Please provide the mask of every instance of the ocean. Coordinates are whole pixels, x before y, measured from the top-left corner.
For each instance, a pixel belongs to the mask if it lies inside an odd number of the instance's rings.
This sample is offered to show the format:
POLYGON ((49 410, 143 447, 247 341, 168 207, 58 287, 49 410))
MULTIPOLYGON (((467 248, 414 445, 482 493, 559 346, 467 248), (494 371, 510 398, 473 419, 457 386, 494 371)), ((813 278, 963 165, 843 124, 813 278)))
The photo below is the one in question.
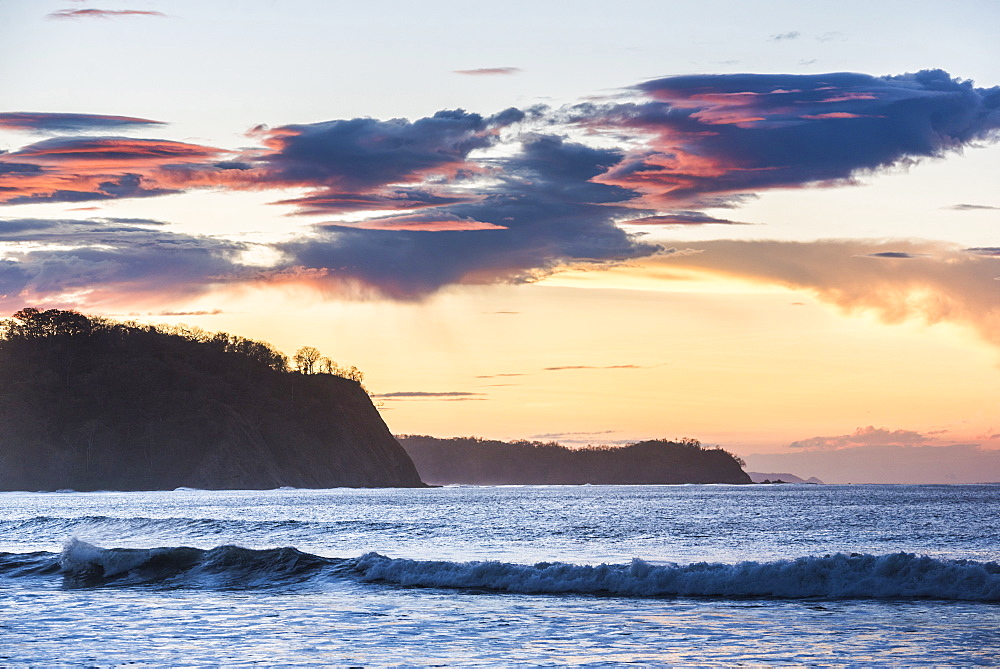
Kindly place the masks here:
POLYGON ((251 665, 414 666, 831 665, 999 665, 1000 650, 1000 485, 923 486, 887 485, 693 485, 689 486, 519 486, 323 490, 0 493, 0 665, 251 665))

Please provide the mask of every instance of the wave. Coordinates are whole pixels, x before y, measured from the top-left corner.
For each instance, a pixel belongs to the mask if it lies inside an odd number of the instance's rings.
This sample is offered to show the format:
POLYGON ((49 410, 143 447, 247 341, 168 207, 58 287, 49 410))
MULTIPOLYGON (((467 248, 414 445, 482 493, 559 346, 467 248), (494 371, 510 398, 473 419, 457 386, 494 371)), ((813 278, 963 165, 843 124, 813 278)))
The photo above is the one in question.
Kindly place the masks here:
POLYGON ((654 565, 636 558, 630 564, 589 566, 558 563, 540 563, 528 566, 498 562, 457 562, 392 559, 372 552, 357 559, 354 568, 363 580, 385 582, 405 586, 477 589, 526 594, 582 594, 639 597, 691 596, 696 597, 849 598, 930 598, 951 600, 1000 601, 1000 564, 935 558, 905 553, 882 555, 840 554, 772 562, 743 562, 731 565, 712 563, 654 565))
POLYGON ((669 564, 653 564, 637 559, 628 564, 581 565, 562 563, 515 564, 496 561, 466 562, 413 560, 368 553, 356 558, 330 558, 309 554, 290 547, 257 550, 228 545, 209 549, 170 547, 143 549, 101 548, 75 538, 67 542, 61 554, 45 553, 18 554, 0 553, 0 577, 62 575, 65 587, 104 587, 150 585, 173 588, 273 588, 343 579, 396 586, 456 589, 500 593, 637 597, 692 597, 818 599, 921 598, 990 602, 1000 602, 1000 563, 942 559, 907 553, 882 555, 838 554, 768 562, 669 564))
POLYGON ((75 538, 68 541, 57 561, 65 584, 70 587, 93 587, 107 585, 157 585, 175 587, 238 588, 259 588, 287 586, 305 581, 320 571, 333 568, 346 561, 317 556, 289 547, 269 549, 251 549, 230 545, 207 549, 184 547, 171 547, 144 549, 119 548, 103 549, 75 538))

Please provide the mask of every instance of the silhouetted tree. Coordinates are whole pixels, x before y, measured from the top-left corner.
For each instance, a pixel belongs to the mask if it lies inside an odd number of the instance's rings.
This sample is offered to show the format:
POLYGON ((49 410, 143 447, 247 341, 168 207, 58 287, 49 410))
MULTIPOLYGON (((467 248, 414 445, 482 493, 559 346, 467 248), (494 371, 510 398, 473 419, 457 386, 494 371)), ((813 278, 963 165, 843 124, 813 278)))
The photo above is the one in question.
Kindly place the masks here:
POLYGON ((310 346, 304 346, 295 353, 293 359, 297 371, 303 374, 313 374, 318 372, 317 366, 322 356, 319 350, 310 346))
POLYGON ((25 339, 58 336, 70 336, 91 334, 93 324, 91 319, 77 312, 53 309, 42 311, 36 308, 28 307, 17 311, 5 325, 4 336, 9 339, 23 338, 25 339))

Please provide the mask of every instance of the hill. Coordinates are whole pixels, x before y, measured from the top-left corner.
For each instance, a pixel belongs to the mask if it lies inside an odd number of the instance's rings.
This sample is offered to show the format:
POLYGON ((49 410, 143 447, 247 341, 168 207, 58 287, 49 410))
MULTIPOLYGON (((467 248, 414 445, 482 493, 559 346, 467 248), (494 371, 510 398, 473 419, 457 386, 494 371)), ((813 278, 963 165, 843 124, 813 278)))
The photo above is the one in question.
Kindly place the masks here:
POLYGON ((423 480, 430 484, 632 484, 751 483, 739 459, 722 449, 702 447, 697 441, 688 439, 677 441, 651 440, 620 447, 603 446, 572 449, 557 444, 528 441, 505 442, 484 440, 474 437, 443 439, 420 435, 402 435, 397 438, 415 464, 423 480))
MULTIPOLYGON (((359 381, 329 373, 305 373, 290 370, 287 358, 265 343, 234 336, 110 321, 69 311, 24 309, 3 325, 0 348, 0 490, 172 489, 180 486, 213 489, 266 489, 284 486, 317 488, 340 487, 423 486, 410 459, 392 436, 359 381)), ((313 372, 317 361, 309 359, 305 372, 313 372)))

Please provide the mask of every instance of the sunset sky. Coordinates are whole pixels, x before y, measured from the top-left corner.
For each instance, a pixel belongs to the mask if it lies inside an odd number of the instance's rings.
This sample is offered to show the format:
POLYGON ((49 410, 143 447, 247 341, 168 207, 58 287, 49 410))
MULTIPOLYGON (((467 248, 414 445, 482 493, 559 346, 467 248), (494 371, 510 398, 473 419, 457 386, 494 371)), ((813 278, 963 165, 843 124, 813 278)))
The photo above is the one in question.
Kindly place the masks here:
POLYGON ((649 438, 692 437, 747 457, 749 468, 848 481, 1000 481, 1000 46, 1000 3, 990 0, 807 3, 786 1, 509 2, 505 3, 282 0, 0 0, 0 314, 32 304, 157 323, 182 323, 268 341, 287 353, 311 344, 340 364, 360 367, 393 432, 610 444, 649 438))

